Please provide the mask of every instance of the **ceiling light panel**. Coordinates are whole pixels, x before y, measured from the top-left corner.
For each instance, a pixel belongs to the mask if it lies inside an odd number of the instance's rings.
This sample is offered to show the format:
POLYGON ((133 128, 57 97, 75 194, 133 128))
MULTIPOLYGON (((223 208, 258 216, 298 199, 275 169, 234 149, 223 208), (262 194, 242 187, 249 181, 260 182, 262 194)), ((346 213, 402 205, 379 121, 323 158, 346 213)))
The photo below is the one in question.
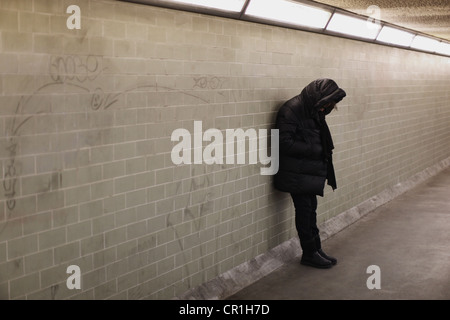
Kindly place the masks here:
POLYGON ((382 43, 402 48, 408 48, 420 51, 450 56, 450 43, 433 37, 400 27, 367 17, 343 11, 333 7, 306 0, 122 0, 130 2, 135 2, 175 9, 233 18, 245 21, 253 21, 285 27, 317 32, 324 34, 359 40, 366 40, 376 43, 382 43))
POLYGON ((245 14, 249 16, 291 24, 301 26, 318 29, 324 29, 331 15, 332 12, 301 4, 300 3, 286 0, 252 0, 247 7, 245 14))
POLYGON ((383 42, 396 45, 403 46, 407 47, 410 46, 412 41, 414 37, 414 34, 395 28, 387 26, 384 26, 381 31, 377 38, 377 40, 383 42))
POLYGON ((440 42, 434 39, 428 37, 417 35, 414 39, 411 45, 411 47, 417 49, 430 52, 434 52, 439 49, 440 42))
POLYGON ((246 0, 225 0, 227 1, 221 0, 166 0, 166 2, 177 3, 186 5, 199 6, 207 8, 218 9, 218 10, 234 12, 239 12, 242 10, 246 0))
POLYGON ((339 33, 356 37, 374 40, 377 36, 381 27, 380 23, 372 22, 372 19, 362 19, 343 14, 335 13, 327 27, 328 31, 339 33))
POLYGON ((436 52, 437 53, 445 55, 450 56, 450 43, 442 42, 441 41, 437 47, 436 52))

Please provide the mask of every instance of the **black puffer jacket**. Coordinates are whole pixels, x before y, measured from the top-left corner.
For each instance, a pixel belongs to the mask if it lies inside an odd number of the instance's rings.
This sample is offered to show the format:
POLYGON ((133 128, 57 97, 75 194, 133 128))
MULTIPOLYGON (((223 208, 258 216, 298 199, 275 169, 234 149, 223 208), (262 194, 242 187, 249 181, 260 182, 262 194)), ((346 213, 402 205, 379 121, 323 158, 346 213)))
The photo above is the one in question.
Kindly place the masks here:
POLYGON ((283 104, 277 114, 276 126, 279 131, 279 147, 280 167, 274 178, 274 185, 278 190, 291 193, 310 194, 323 196, 324 187, 326 179, 335 190, 336 186, 331 154, 334 147, 328 127, 325 121, 325 115, 318 110, 328 103, 333 101, 337 103, 345 97, 346 93, 331 79, 318 79, 306 86, 299 95, 294 97, 283 104))

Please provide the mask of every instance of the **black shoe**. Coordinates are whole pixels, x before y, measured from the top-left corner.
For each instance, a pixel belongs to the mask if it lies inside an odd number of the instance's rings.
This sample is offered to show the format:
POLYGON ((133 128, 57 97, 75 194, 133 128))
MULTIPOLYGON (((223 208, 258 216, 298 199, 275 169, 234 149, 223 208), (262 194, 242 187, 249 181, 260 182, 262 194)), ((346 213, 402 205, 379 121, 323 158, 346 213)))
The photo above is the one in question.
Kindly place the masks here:
POLYGON ((331 256, 329 256, 321 249, 319 249, 318 252, 320 256, 330 261, 332 265, 336 265, 337 263, 337 259, 331 256))
POLYGON ((302 255, 301 262, 302 265, 306 265, 311 266, 317 268, 330 268, 332 265, 331 261, 328 260, 324 258, 316 251, 310 256, 302 255))

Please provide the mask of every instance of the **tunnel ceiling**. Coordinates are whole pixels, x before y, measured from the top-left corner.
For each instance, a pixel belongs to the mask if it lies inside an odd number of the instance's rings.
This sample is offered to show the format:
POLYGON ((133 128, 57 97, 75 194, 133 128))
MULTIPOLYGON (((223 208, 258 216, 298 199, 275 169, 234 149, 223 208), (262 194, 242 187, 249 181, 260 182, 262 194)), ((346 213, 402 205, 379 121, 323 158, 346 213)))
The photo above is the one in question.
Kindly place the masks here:
POLYGON ((326 4, 352 12, 367 16, 373 16, 374 12, 368 8, 372 6, 379 7, 380 20, 397 25, 402 27, 411 29, 444 39, 450 40, 450 0, 355 0, 321 0, 316 2, 326 4))

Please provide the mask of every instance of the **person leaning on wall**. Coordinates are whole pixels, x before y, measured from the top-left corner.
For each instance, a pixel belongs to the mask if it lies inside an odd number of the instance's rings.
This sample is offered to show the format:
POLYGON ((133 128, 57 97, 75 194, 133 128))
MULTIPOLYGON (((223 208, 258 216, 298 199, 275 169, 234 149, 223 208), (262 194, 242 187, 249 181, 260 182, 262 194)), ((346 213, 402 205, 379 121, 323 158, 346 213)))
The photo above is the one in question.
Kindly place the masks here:
POLYGON ((337 263, 337 259, 328 255, 322 250, 317 221, 317 196, 324 196, 325 181, 335 190, 337 186, 332 157, 334 147, 332 137, 325 118, 346 95, 345 91, 339 87, 333 79, 317 79, 308 84, 298 95, 285 102, 278 111, 276 121, 276 126, 279 131, 279 149, 280 165, 279 170, 274 177, 274 187, 280 191, 290 193, 295 207, 295 225, 299 238, 302 251, 301 264, 319 268, 329 268, 337 263))

